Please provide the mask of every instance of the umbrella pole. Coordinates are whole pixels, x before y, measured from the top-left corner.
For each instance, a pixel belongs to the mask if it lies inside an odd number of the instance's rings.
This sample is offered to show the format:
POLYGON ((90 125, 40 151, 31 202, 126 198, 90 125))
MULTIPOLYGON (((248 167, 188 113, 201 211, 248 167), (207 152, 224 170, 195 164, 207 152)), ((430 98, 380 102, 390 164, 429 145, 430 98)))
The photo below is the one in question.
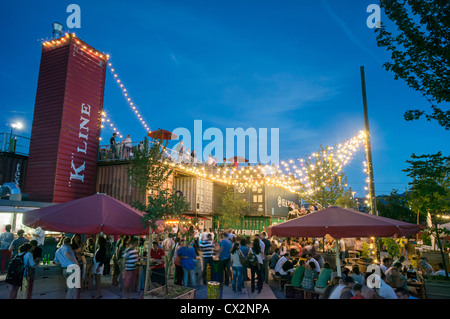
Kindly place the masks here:
POLYGON ((340 261, 339 242, 339 238, 335 238, 336 255, 336 259, 337 275, 338 277, 342 277, 342 274, 340 261))

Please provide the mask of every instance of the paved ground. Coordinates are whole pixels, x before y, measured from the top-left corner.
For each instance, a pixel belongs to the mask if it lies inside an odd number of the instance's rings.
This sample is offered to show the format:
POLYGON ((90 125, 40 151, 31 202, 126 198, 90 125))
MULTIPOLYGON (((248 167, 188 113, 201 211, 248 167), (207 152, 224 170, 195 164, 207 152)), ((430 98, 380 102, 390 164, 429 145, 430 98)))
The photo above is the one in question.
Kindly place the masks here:
MULTIPOLYGON (((234 293, 232 290, 231 284, 223 287, 221 299, 285 299, 283 294, 279 289, 276 282, 269 281, 269 284, 264 284, 260 294, 250 292, 250 282, 246 282, 246 288, 243 294, 234 293)), ((119 288, 111 285, 111 276, 102 276, 102 299, 121 299, 121 292, 119 288)), ((5 275, 0 275, 0 299, 8 299, 9 297, 7 285, 4 281, 5 279, 5 275)), ((207 285, 200 285, 196 287, 196 294, 195 299, 207 299, 207 285)), ((54 292, 41 297, 36 297, 35 299, 65 299, 65 292, 54 292)), ((92 299, 95 292, 93 291, 81 291, 81 299, 92 299)), ((141 293, 136 293, 131 297, 134 299, 141 299, 142 295, 141 293)), ((174 281, 169 279, 169 283, 174 281)))

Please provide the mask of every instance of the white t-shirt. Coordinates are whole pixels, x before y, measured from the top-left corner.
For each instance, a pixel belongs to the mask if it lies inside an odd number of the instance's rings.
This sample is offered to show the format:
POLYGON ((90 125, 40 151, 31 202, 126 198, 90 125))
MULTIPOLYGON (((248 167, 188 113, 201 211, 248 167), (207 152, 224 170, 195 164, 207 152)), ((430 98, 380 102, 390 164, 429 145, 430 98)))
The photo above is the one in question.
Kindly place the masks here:
POLYGON ((387 284, 382 280, 380 280, 380 287, 378 291, 379 296, 383 297, 385 299, 398 299, 398 298, 393 288, 387 284))
POLYGON ((339 284, 339 285, 335 287, 335 288, 328 299, 340 299, 340 298, 342 291, 346 286, 346 285, 339 284))
POLYGON ((34 230, 32 234, 32 239, 37 241, 39 246, 44 244, 45 235, 45 232, 40 226, 34 230))
POLYGON ((314 262, 315 266, 316 266, 315 271, 319 273, 320 273, 320 271, 321 269, 319 264, 318 261, 311 257, 309 261, 308 259, 308 264, 310 261, 314 262))
POLYGON ((280 258, 275 266, 274 271, 275 273, 280 272, 280 269, 281 271, 283 265, 287 260, 287 258, 283 256, 283 257, 280 258))

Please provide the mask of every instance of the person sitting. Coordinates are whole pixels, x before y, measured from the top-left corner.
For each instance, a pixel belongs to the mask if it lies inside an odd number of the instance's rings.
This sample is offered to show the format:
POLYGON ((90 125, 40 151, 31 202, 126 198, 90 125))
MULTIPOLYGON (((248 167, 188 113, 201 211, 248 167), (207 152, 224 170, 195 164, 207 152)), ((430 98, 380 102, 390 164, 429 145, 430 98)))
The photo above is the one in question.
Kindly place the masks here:
POLYGON ((401 272, 402 270, 402 264, 399 262, 395 262, 387 271, 385 275, 386 275, 386 283, 392 287, 393 288, 401 288, 399 287, 407 288, 407 281, 406 277, 403 276, 401 272))
POLYGON ((328 262, 324 262, 324 268, 322 268, 319 275, 316 283, 314 289, 315 292, 319 294, 323 295, 327 286, 331 276, 332 270, 328 262))
POLYGON ((347 276, 343 281, 343 282, 336 287, 331 294, 328 299, 340 299, 343 289, 347 287, 348 288, 352 289, 355 283, 354 279, 351 277, 347 276))
POLYGON ((408 289, 402 288, 397 288, 395 291, 396 294, 398 299, 418 299, 418 298, 411 296, 410 291, 408 289))
POLYGON ((283 264, 287 261, 290 256, 289 253, 286 253, 279 259, 274 268, 274 273, 279 276, 280 276, 280 273, 279 273, 282 268, 283 264))
POLYGON ((428 262, 427 258, 425 257, 421 257, 418 264, 419 268, 422 272, 424 276, 433 276, 434 274, 433 268, 432 267, 428 262))
POLYGON ((346 287, 342 290, 341 294, 340 299, 350 299, 356 296, 361 294, 362 285, 358 284, 356 284, 352 287, 346 287))
POLYGON ((321 268, 317 260, 313 258, 311 253, 307 253, 306 255, 307 263, 309 266, 309 262, 313 262, 315 264, 315 268, 314 268, 317 273, 320 273, 321 268))
POLYGON ((301 288, 301 285, 306 267, 305 266, 305 261, 300 259, 299 264, 295 269, 295 270, 291 279, 291 284, 292 286, 297 288, 301 288))
POLYGON ((285 279, 291 280, 292 276, 292 273, 295 271, 294 266, 292 263, 290 256, 288 254, 286 262, 284 263, 279 271, 280 276, 285 279))
POLYGON ((273 254, 271 255, 269 263, 269 268, 273 270, 275 267, 277 263, 280 258, 279 253, 280 249, 279 248, 275 248, 275 250, 273 254))
POLYGON ((305 299, 311 299, 312 295, 312 292, 314 292, 314 283, 318 276, 317 273, 316 269, 316 265, 313 261, 309 261, 307 264, 308 266, 305 271, 301 285, 305 295, 305 299))
POLYGON ((446 274, 445 270, 443 264, 443 263, 438 263, 436 266, 437 270, 434 274, 434 276, 444 276, 445 278, 446 274))
POLYGON ((385 273, 386 273, 387 270, 391 267, 392 263, 392 259, 388 257, 384 257, 382 261, 382 265, 380 267, 382 272, 385 273))
POLYGON ((322 297, 322 299, 329 299, 330 296, 333 292, 335 288, 339 286, 342 282, 342 278, 340 276, 336 276, 331 279, 330 278, 330 282, 327 286, 322 297))
POLYGON ((364 285, 365 283, 365 278, 363 274, 361 274, 360 270, 358 265, 354 265, 352 268, 352 272, 350 275, 355 281, 357 284, 364 285))
POLYGON ((353 287, 352 291, 353 295, 353 296, 348 299, 365 299, 364 295, 362 293, 363 285, 357 284, 353 287))

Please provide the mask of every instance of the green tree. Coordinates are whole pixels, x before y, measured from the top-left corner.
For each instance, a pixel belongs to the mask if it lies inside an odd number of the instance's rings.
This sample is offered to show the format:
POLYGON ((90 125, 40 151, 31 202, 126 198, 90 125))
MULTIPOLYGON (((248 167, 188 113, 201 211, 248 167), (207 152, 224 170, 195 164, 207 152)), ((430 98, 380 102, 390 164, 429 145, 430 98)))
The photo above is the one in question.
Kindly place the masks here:
MULTIPOLYGON (((151 247, 153 240, 153 232, 158 228, 158 223, 168 218, 177 218, 182 212, 186 212, 189 208, 189 204, 184 197, 174 193, 172 189, 167 189, 167 182, 174 170, 164 160, 168 141, 163 142, 161 139, 154 139, 150 142, 145 138, 142 147, 138 147, 134 152, 133 156, 130 160, 130 164, 127 170, 130 178, 130 182, 132 186, 148 195, 146 203, 136 202, 132 206, 145 213, 141 220, 145 227, 149 227, 149 232, 147 248, 147 256, 151 255, 151 247)), ((147 258, 146 278, 144 291, 148 290, 147 289, 151 273, 150 258, 147 258)), ((166 276, 166 291, 168 294, 167 278, 166 276)), ((165 272, 167 275, 167 268, 165 272)))
POLYGON ((350 209, 356 209, 358 208, 358 204, 356 203, 351 190, 350 189, 344 191, 341 196, 338 197, 334 205, 337 206, 350 209))
POLYGON ((416 223, 416 214, 409 208, 409 204, 407 196, 401 196, 398 194, 398 190, 393 190, 390 194, 381 199, 377 198, 377 206, 380 216, 412 223, 416 223))
POLYGON ((450 157, 444 157, 440 151, 439 153, 417 156, 414 154, 411 155, 412 160, 406 160, 410 164, 410 168, 403 170, 414 180, 409 183, 411 196, 414 200, 420 212, 428 213, 430 214, 438 245, 441 252, 443 262, 446 273, 446 278, 449 279, 443 250, 439 236, 440 232, 438 228, 438 215, 448 211, 450 207, 449 203, 450 193, 450 157))
POLYGON ((130 182, 132 186, 139 190, 144 192, 153 191, 159 191, 163 186, 173 172, 173 169, 168 165, 164 163, 164 155, 166 151, 168 141, 163 142, 157 139, 153 139, 150 143, 145 137, 142 147, 138 146, 130 160, 130 164, 127 170, 130 177, 130 182))
POLYGON ((347 186, 347 178, 342 170, 342 164, 335 160, 333 152, 330 147, 324 148, 321 144, 319 151, 308 158, 304 163, 310 168, 307 172, 307 182, 301 184, 301 196, 307 200, 322 207, 326 207, 332 205, 336 205, 337 202, 342 204, 343 198, 351 196, 350 192, 344 188, 347 186))
POLYGON ((435 120, 446 130, 450 130, 450 111, 447 106, 450 99, 450 60, 450 51, 449 47, 450 35, 450 2, 446 0, 380 0, 380 5, 384 10, 386 15, 395 25, 397 30, 388 30, 386 25, 382 23, 381 28, 375 28, 378 46, 386 48, 391 54, 391 62, 387 62, 382 66, 388 71, 393 72, 396 80, 401 79, 405 81, 409 87, 421 93, 430 103, 431 112, 423 108, 410 110, 406 112, 404 116, 407 121, 415 120, 424 116, 428 121, 435 120))
POLYGON ((235 192, 234 188, 228 188, 226 192, 221 195, 221 203, 218 208, 217 215, 217 220, 221 228, 228 228, 232 227, 240 222, 241 218, 243 218, 244 213, 248 206, 248 203, 244 200, 239 197, 235 192))

